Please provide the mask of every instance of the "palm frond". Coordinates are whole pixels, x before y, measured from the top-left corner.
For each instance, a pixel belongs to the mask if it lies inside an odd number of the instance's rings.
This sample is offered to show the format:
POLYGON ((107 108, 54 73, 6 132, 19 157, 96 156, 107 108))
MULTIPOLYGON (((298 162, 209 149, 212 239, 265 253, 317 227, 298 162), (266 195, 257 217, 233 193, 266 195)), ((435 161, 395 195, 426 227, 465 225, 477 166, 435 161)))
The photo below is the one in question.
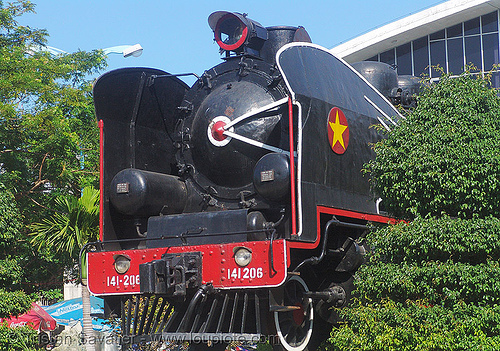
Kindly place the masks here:
POLYGON ((67 253, 74 257, 76 256, 83 245, 92 240, 96 240, 98 236, 99 204, 99 191, 90 186, 83 189, 81 197, 67 196, 61 197, 56 200, 57 211, 51 217, 43 219, 42 221, 31 225, 31 235, 33 236, 31 242, 37 245, 39 249, 48 249, 63 253, 67 253))

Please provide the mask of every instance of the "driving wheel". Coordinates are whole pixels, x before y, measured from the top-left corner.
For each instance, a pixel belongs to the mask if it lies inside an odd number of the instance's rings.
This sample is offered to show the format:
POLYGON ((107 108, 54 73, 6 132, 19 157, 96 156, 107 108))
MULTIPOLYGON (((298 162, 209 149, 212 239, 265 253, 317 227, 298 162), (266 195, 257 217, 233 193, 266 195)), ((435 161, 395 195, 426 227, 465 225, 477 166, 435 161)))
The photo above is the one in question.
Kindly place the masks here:
POLYGON ((303 279, 298 276, 292 276, 285 282, 284 289, 284 305, 288 308, 283 311, 278 311, 274 312, 274 318, 276 330, 281 344, 283 348, 289 351, 302 351, 307 347, 313 331, 313 304, 312 299, 304 296, 304 293, 310 291, 303 279))

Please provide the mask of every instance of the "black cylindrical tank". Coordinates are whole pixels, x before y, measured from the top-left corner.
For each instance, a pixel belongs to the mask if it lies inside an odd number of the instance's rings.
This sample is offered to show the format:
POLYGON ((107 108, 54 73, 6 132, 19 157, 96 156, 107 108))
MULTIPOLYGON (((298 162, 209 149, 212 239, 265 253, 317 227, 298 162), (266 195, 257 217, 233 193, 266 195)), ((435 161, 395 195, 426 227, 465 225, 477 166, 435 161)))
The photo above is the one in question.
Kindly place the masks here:
POLYGON ((278 153, 269 153, 262 157, 257 163, 254 169, 253 176, 253 183, 256 191, 264 198, 270 201, 278 202, 284 200, 289 196, 290 188, 290 173, 289 158, 287 155, 278 153))
POLYGON ((421 80, 417 77, 409 75, 402 75, 398 77, 398 82, 399 88, 401 92, 400 95, 400 102, 403 107, 407 108, 411 108, 416 107, 417 102, 416 98, 419 94, 422 87, 421 80))
POLYGON ((401 90, 403 91, 407 90, 410 95, 417 95, 420 93, 421 85, 421 80, 417 77, 410 75, 399 75, 398 78, 398 85, 401 90))
POLYGON ((354 63, 351 66, 357 71, 372 85, 381 92, 383 96, 388 98, 393 96, 398 87, 398 76, 394 67, 382 62, 366 61, 354 63))
POLYGON ((129 168, 131 169, 125 169, 116 174, 110 185, 110 200, 114 207, 120 212, 128 215, 141 216, 148 216, 161 214, 175 214, 183 212, 187 198, 187 190, 184 182, 173 176, 159 173, 129 168))

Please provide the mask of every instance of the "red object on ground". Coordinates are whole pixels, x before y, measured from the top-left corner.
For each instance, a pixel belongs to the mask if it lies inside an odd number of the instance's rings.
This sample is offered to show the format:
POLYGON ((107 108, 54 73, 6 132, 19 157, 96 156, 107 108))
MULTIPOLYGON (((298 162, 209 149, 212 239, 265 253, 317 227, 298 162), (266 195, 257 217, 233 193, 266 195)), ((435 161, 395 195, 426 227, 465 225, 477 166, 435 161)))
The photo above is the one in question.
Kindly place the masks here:
POLYGON ((32 303, 32 309, 26 313, 17 317, 1 318, 0 321, 2 323, 6 322, 10 328, 22 327, 23 326, 28 326, 35 330, 39 330, 50 331, 55 330, 56 326, 56 322, 43 308, 39 306, 35 303, 32 303))

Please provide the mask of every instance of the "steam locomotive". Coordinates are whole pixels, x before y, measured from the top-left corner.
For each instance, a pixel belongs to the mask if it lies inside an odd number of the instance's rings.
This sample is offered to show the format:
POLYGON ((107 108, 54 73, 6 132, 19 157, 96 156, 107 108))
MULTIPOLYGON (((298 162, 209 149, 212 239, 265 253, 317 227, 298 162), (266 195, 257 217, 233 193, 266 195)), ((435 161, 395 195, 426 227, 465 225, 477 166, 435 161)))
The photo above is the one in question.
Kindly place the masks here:
POLYGON ((371 195, 368 181, 361 172, 362 166, 374 156, 370 145, 381 138, 375 124, 391 129, 400 116, 392 104, 359 73, 325 49, 312 43, 304 27, 265 27, 243 14, 220 11, 211 14, 208 21, 223 56, 223 63, 205 71, 190 88, 177 75, 150 68, 123 68, 106 73, 97 80, 93 88, 95 107, 101 133, 101 216, 100 241, 86 246, 88 287, 93 294, 104 297, 107 315, 119 317, 123 344, 130 344, 160 340, 187 341, 197 348, 220 348, 233 341, 253 342, 272 337, 276 347, 292 351, 312 349, 327 336, 332 324, 338 322, 337 309, 348 305, 353 287, 353 274, 363 262, 366 248, 362 242, 369 222, 387 223, 393 220, 380 211, 380 202, 371 195))

